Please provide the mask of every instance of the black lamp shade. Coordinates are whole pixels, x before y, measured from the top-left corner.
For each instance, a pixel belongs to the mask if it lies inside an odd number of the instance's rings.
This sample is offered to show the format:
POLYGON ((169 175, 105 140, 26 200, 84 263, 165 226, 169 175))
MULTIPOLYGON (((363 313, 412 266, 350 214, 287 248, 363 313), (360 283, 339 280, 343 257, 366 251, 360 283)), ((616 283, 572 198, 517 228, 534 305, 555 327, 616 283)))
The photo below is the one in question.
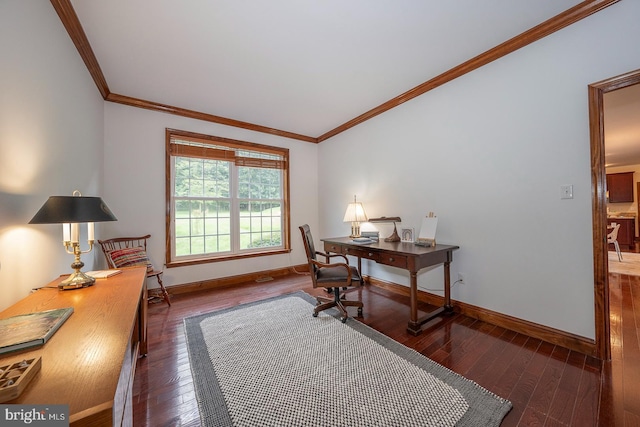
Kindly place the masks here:
POLYGON ((31 220, 29 224, 81 223, 92 222, 117 221, 117 219, 103 201, 100 197, 68 196, 51 196, 40 209, 31 220))

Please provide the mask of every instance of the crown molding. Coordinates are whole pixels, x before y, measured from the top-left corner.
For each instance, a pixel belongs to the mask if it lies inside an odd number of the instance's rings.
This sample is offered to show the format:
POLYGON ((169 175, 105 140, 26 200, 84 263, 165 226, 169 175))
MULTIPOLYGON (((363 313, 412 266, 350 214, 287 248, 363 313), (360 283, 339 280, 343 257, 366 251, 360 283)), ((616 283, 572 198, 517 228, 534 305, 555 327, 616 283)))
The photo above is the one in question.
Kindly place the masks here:
POLYGON ((258 132, 265 133, 312 143, 317 143, 317 139, 313 137, 308 136, 254 124, 196 111, 140 99, 112 93, 111 93, 104 99, 107 101, 150 110, 167 113, 199 120, 211 122, 258 132))
POLYGON ((62 23, 79 53, 104 100, 110 93, 106 80, 79 20, 69 0, 51 0, 51 3, 58 15, 62 23))
POLYGON ((581 3, 489 50, 455 67, 374 108, 322 135, 316 139, 321 142, 347 130, 425 93, 492 62, 545 37, 597 12, 621 0, 589 0, 581 3))
POLYGON ((621 0, 590 0, 584 1, 538 25, 487 51, 455 67, 366 112, 318 137, 313 137, 223 117, 117 94, 112 94, 79 20, 69 0, 50 0, 53 6, 86 65, 102 96, 107 101, 157 111, 279 136, 312 143, 319 143, 330 138, 442 85, 507 55, 593 14, 621 0))

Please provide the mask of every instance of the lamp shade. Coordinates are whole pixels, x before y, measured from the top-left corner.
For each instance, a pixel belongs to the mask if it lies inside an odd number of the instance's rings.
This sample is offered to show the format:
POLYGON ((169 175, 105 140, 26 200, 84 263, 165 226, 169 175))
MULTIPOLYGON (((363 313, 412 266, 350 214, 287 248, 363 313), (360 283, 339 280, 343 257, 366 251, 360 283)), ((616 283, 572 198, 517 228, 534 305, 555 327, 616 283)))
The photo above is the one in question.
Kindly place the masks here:
POLYGON ((44 204, 31 220, 29 224, 81 223, 92 222, 117 221, 117 219, 100 197, 68 196, 51 196, 44 204))
POLYGON ((349 204, 345 213, 343 221, 346 222, 367 222, 367 217, 363 207, 362 203, 358 202, 349 203, 349 204))

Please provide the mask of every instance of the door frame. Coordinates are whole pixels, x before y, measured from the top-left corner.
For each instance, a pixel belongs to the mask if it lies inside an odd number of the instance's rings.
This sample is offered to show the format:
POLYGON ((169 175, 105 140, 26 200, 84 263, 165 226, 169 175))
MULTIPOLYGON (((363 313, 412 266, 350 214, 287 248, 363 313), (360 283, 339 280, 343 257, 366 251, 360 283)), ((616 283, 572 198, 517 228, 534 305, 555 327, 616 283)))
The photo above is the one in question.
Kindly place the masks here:
POLYGON ((611 356, 610 333, 610 319, 608 269, 608 255, 606 233, 607 220, 606 211, 606 183, 603 98, 605 93, 620 89, 640 83, 640 69, 588 85, 589 99, 589 117, 591 156, 592 197, 593 239, 595 330, 596 357, 605 360, 610 360, 611 356))

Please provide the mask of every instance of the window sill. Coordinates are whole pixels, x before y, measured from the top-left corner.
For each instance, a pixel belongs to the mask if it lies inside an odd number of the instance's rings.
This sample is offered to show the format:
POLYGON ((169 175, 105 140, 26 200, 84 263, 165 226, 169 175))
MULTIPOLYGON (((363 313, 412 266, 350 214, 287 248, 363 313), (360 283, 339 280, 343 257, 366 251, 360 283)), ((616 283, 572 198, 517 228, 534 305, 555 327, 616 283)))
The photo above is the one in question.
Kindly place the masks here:
POLYGON ((165 265, 168 268, 185 267, 185 266, 202 264, 228 261, 274 255, 290 253, 291 249, 280 248, 272 251, 265 251, 243 254, 238 254, 215 257, 211 257, 196 259, 192 259, 169 262, 165 265))

